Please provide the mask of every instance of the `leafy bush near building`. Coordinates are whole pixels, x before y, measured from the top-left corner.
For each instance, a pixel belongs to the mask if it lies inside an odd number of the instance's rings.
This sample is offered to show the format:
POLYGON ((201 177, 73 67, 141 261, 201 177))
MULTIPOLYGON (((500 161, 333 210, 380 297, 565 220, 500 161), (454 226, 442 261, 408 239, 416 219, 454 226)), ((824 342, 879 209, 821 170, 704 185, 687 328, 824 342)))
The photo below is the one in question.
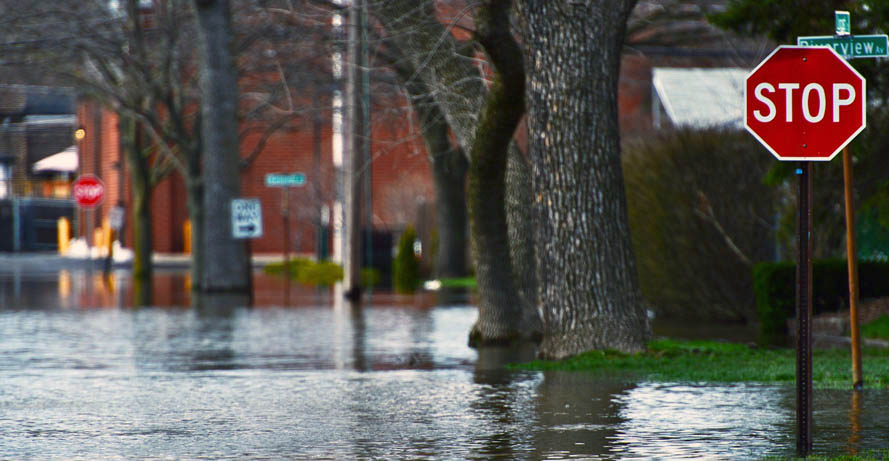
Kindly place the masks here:
POLYGON ((407 226, 399 239, 396 256, 393 262, 393 283, 395 291, 399 293, 413 293, 419 288, 421 283, 420 264, 414 252, 414 243, 417 238, 417 234, 415 230, 412 226, 407 226))
MULTIPOLYGON (((753 270, 754 285, 759 321, 759 343, 771 345, 787 345, 789 339, 787 327, 788 319, 795 317, 796 264, 792 262, 758 263, 753 270)), ((848 286, 848 269, 846 261, 841 259, 813 260, 813 293, 812 306, 814 315, 847 309, 849 299, 848 286)), ((859 292, 861 298, 874 298, 889 296, 889 262, 868 261, 859 263, 859 292)))
POLYGON ((750 321, 756 318, 751 270, 754 263, 776 259, 775 221, 777 190, 763 184, 763 178, 775 161, 753 138, 744 132, 721 129, 696 130, 682 129, 660 133, 644 141, 628 142, 624 147, 624 168, 630 225, 641 289, 646 302, 661 316, 728 321, 750 321))
MULTIPOLYGON (((296 258, 289 261, 289 268, 290 278, 300 283, 310 285, 332 285, 343 279, 343 270, 339 265, 329 261, 315 261, 304 258, 296 258)), ((267 274, 283 275, 285 271, 283 263, 274 263, 266 266, 264 270, 267 274)))

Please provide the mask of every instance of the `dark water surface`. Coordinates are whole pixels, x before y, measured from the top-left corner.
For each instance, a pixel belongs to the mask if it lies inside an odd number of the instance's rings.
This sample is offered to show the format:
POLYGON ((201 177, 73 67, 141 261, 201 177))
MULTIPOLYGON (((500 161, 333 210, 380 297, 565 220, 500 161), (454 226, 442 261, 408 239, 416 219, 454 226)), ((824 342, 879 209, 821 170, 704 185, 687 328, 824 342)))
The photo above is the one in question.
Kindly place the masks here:
MULTIPOLYGON (((331 292, 292 287, 257 274, 256 307, 224 307, 212 304, 190 309, 183 274, 160 274, 154 288, 157 307, 131 308, 128 274, 120 272, 109 280, 84 270, 25 272, 0 269, 0 459, 300 459, 568 459, 750 459, 794 453, 794 389, 763 385, 706 385, 605 380, 582 373, 508 372, 501 364, 528 358, 534 351, 498 349, 473 350, 466 346, 467 333, 476 317, 475 307, 464 303, 438 304, 435 298, 376 295, 360 310, 338 303, 331 292)), ((856 395, 848 391, 819 390, 815 394, 815 450, 819 453, 844 453, 889 446, 889 391, 868 390, 856 395)))

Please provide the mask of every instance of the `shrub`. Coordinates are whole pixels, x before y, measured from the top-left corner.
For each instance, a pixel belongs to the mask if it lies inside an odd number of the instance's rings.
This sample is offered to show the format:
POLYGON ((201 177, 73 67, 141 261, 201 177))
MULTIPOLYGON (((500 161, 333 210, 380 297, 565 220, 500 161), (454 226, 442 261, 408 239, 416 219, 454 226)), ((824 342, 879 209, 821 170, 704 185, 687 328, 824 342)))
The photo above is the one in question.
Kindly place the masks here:
MULTIPOLYGON (((321 261, 317 262, 304 258, 297 258, 289 260, 289 266, 290 278, 303 284, 312 285, 331 285, 343 279, 343 269, 338 265, 328 261, 321 261)), ((275 275, 284 275, 284 267, 283 263, 274 263, 266 266, 263 270, 267 273, 275 275)))
POLYGON ((399 293, 414 293, 419 287, 421 282, 420 273, 420 265, 414 253, 413 245, 418 235, 412 226, 408 226, 404 231, 401 236, 398 243, 396 256, 393 262, 393 283, 395 291, 399 293))
POLYGON ((715 129, 697 131, 685 129, 667 132, 641 142, 629 143, 625 146, 624 167, 630 226, 641 290, 646 301, 659 315, 710 320, 749 321, 756 317, 751 268, 758 261, 775 259, 776 241, 774 236, 776 191, 762 183, 763 177, 775 161, 752 137, 743 132, 715 129))
MULTIPOLYGON (((787 320, 795 316, 796 264, 789 262, 762 263, 755 266, 753 271, 754 285, 759 321, 759 341, 764 344, 777 345, 786 345, 788 341, 787 320)), ((812 306, 814 315, 847 309, 849 297, 848 288, 848 270, 846 261, 837 259, 813 261, 813 285, 812 306)), ((889 263, 872 261, 859 263, 859 294, 861 298, 875 298, 889 295, 889 263)))

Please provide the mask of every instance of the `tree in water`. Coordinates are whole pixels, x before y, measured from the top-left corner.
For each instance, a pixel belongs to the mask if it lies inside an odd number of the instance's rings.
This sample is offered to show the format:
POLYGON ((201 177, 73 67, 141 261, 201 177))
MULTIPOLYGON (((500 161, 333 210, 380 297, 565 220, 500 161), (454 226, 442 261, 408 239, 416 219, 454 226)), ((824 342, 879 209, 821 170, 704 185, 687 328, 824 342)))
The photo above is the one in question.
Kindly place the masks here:
POLYGON ((201 44, 200 86, 202 93, 202 153, 201 157, 203 177, 202 191, 203 209, 203 227, 197 234, 197 244, 203 247, 203 257, 200 289, 206 292, 250 292, 249 262, 244 242, 234 239, 231 233, 231 200, 240 195, 240 154, 238 116, 239 92, 232 47, 234 36, 229 0, 195 0, 201 44))
POLYGON ((540 352, 543 357, 558 359, 593 349, 612 349, 633 352, 645 349, 649 331, 638 284, 629 229, 620 153, 617 105, 617 91, 621 53, 628 17, 636 1, 599 2, 591 1, 518 0, 518 10, 525 53, 528 138, 532 170, 532 187, 535 218, 534 235, 537 251, 538 298, 544 329, 540 352))

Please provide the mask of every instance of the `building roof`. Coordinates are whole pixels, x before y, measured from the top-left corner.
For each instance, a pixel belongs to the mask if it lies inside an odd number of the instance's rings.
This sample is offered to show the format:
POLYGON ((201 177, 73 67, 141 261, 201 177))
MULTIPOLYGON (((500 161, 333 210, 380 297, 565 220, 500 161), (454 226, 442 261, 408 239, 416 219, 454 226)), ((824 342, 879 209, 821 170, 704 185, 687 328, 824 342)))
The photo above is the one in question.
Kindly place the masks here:
MULTIPOLYGON (((727 126, 743 129, 743 101, 744 81, 749 71, 741 68, 654 68, 652 78, 655 100, 662 106, 673 126, 685 126, 699 128, 718 126, 727 126)), ((655 113, 656 125, 658 115, 655 113)))

